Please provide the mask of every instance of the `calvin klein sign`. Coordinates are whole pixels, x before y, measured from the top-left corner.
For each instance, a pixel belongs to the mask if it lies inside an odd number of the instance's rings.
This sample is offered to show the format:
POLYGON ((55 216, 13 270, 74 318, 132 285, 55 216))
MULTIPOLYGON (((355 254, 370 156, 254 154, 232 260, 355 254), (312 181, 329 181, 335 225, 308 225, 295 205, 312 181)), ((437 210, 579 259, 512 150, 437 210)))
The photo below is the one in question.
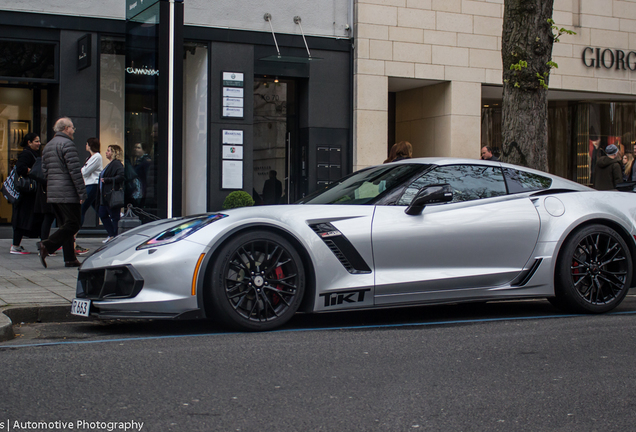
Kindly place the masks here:
POLYGON ((632 51, 626 52, 620 49, 598 48, 586 47, 582 53, 582 60, 585 66, 591 68, 600 68, 622 70, 636 71, 636 52, 632 51))
POLYGON ((77 67, 78 71, 86 68, 91 66, 91 49, 92 45, 91 41, 92 39, 91 34, 87 34, 78 40, 77 67))

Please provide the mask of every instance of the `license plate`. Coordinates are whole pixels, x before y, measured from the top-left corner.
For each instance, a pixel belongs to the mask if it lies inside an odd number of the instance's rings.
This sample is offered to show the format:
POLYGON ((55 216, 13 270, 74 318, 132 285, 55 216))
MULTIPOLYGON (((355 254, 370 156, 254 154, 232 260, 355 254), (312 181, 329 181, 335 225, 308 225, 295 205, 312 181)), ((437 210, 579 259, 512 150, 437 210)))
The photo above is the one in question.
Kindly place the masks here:
POLYGON ((90 309, 90 300, 82 299, 77 299, 77 298, 73 300, 71 310, 71 314, 76 315, 88 317, 90 309))

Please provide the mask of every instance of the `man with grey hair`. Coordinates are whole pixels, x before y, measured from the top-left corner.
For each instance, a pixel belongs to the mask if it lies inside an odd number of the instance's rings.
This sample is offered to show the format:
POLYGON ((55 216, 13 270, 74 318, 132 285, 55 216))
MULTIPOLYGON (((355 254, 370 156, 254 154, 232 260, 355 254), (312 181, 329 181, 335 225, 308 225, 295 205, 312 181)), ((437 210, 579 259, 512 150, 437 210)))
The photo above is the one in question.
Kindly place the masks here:
POLYGON ((74 236, 79 231, 81 224, 81 205, 87 197, 85 185, 81 172, 81 165, 76 147, 73 141, 75 128, 71 119, 66 116, 57 120, 54 127, 55 137, 45 146, 42 156, 42 169, 47 182, 47 202, 51 204, 55 213, 58 226, 58 230, 47 239, 38 243, 39 255, 42 265, 46 268, 46 257, 57 250, 61 246, 63 250, 64 259, 66 267, 79 267, 81 263, 76 258, 74 247, 74 236))

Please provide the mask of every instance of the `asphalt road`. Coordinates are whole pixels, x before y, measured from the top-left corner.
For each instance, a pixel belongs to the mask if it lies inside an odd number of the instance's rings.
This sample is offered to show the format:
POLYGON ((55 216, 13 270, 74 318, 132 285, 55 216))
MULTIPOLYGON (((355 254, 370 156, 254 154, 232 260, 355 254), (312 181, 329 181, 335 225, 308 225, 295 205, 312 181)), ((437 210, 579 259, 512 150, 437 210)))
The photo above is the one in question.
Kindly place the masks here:
MULTIPOLYGON (((229 333, 209 322, 119 322, 52 323, 20 326, 18 340, 1 343, 0 431, 26 422, 142 422, 144 431, 632 431, 636 423, 636 297, 631 294, 615 313, 596 316, 564 316, 545 301, 503 302, 475 306, 424 307, 352 314, 298 315, 284 330, 266 333, 229 333)), ((107 423, 72 430, 107 430, 107 423)))

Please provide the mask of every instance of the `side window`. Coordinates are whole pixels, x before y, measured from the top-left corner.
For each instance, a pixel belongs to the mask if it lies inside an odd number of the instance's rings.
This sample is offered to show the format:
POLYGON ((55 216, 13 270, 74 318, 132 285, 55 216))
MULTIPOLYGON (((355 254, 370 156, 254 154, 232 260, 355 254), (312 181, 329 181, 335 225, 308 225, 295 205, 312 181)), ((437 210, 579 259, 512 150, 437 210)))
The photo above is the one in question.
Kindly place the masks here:
POLYGON ((454 165, 448 166, 437 167, 418 178, 409 185, 402 196, 398 201, 397 205, 409 205, 420 189, 428 185, 449 183, 453 191, 453 202, 460 202, 492 197, 506 195, 506 188, 503 174, 500 168, 475 165, 454 165))
POLYGON ((512 194, 547 189, 551 186, 552 180, 549 178, 536 174, 525 172, 510 168, 504 168, 504 173, 508 188, 509 193, 512 194))

